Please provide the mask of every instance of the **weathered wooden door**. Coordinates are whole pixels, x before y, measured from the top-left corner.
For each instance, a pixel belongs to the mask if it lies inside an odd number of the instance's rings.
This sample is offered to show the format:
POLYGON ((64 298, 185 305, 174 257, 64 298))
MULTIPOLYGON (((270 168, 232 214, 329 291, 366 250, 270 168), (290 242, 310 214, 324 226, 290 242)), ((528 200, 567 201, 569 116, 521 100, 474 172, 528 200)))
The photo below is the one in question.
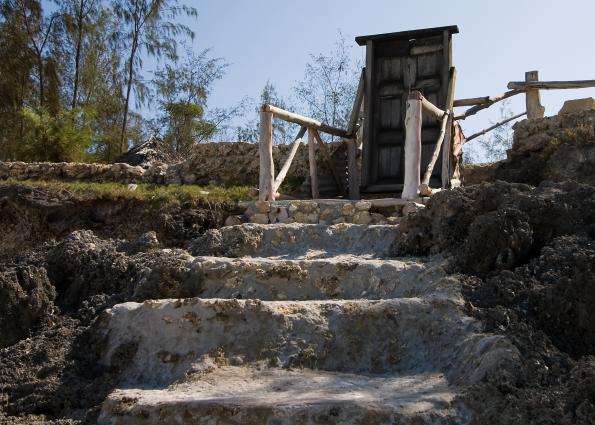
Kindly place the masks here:
MULTIPOLYGON (((455 26, 360 37, 355 40, 361 45, 366 45, 366 90, 362 174, 362 190, 368 192, 393 192, 401 190, 403 184, 405 127, 404 123, 408 94, 413 90, 419 90, 431 102, 441 108, 446 108, 447 90, 451 64, 451 35, 459 31, 455 26)), ((439 133, 440 125, 432 116, 424 113, 422 128, 422 175, 432 155, 439 133)), ((441 178, 441 157, 434 168, 430 185, 440 186, 441 178)))

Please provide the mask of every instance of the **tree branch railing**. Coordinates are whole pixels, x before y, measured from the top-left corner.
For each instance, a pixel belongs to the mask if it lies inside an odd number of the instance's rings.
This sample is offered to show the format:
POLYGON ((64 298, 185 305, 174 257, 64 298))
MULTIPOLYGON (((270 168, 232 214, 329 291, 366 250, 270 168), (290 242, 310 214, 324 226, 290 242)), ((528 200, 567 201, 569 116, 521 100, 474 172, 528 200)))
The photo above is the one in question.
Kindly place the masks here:
MULTIPOLYGON (((331 155, 319 132, 323 132, 349 140, 352 136, 345 130, 328 125, 317 120, 288 111, 266 103, 260 109, 259 145, 259 159, 260 163, 259 186, 259 201, 274 201, 278 190, 286 177, 298 149, 307 133, 308 155, 312 197, 315 199, 320 197, 319 193, 316 154, 316 145, 320 150, 321 154, 329 169, 341 194, 345 194, 346 190, 343 182, 335 169, 331 155), (300 130, 293 142, 288 156, 277 177, 275 178, 272 150, 273 142, 273 118, 278 118, 301 126, 300 130)), ((350 180, 356 177, 349 174, 350 180)), ((360 97, 358 93, 356 99, 360 97)))
POLYGON ((473 98, 459 99, 454 101, 454 107, 461 107, 472 106, 463 113, 455 115, 455 119, 463 120, 476 113, 510 97, 525 93, 527 108, 526 114, 529 119, 544 117, 544 109, 540 102, 539 90, 549 90, 572 89, 590 88, 595 87, 595 80, 557 81, 539 81, 538 75, 538 71, 529 71, 525 73, 525 81, 510 82, 506 85, 509 91, 499 95, 473 98))
MULTIPOLYGON (((524 93, 526 98, 526 111, 506 119, 470 136, 467 141, 472 140, 509 122, 525 115, 530 119, 544 117, 544 109, 540 101, 540 90, 571 89, 595 87, 595 80, 567 81, 539 81, 537 71, 525 72, 525 81, 508 83, 509 91, 499 95, 454 100, 454 83, 456 72, 452 68, 446 99, 446 109, 442 110, 428 100, 418 91, 412 91, 408 97, 405 121, 405 168, 402 198, 411 199, 431 194, 432 190, 429 186, 430 179, 441 150, 443 151, 443 164, 442 187, 447 187, 449 178, 451 141, 454 120, 463 120, 508 98, 524 93), (440 122, 440 133, 423 178, 421 176, 421 144, 422 110, 432 115, 440 122), (469 107, 465 112, 456 114, 452 111, 456 107, 469 107)), ((364 69, 361 74, 353 107, 346 130, 334 127, 316 120, 267 104, 263 105, 260 112, 260 128, 259 151, 260 156, 259 201, 275 200, 276 194, 287 174, 298 149, 307 133, 307 139, 312 197, 319 198, 317 167, 315 153, 317 144, 340 192, 344 194, 348 193, 350 199, 359 199, 359 186, 357 166, 357 148, 356 135, 360 126, 361 112, 366 90, 364 69), (300 130, 293 142, 291 150, 279 174, 275 179, 272 151, 273 117, 300 125, 300 130), (330 154, 325 143, 320 136, 320 132, 343 138, 347 145, 348 179, 348 188, 344 187, 344 182, 336 171, 330 154)))

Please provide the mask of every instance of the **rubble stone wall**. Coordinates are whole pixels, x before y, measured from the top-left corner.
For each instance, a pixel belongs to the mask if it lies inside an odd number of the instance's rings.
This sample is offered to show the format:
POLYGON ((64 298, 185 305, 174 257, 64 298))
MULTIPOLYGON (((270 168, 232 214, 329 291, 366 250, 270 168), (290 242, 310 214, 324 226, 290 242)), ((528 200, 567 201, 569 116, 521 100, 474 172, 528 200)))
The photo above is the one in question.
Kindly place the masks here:
MULTIPOLYGON (((145 168, 122 163, 111 164, 57 163, 38 162, 34 163, 16 162, 0 162, 0 180, 12 179, 21 180, 70 180, 98 182, 144 183, 163 184, 217 184, 222 185, 245 184, 257 184, 259 171, 258 145, 244 142, 221 142, 196 145, 192 154, 186 161, 172 165, 158 164, 145 168)), ((287 177, 305 178, 309 171, 307 149, 304 145, 298 149, 287 177)), ((276 171, 281 168, 291 148, 291 145, 277 145, 272 148, 276 171)), ((328 144, 331 155, 340 157, 345 151, 344 144, 337 142, 328 144)), ((317 159, 324 168, 323 158, 317 154, 317 159)))

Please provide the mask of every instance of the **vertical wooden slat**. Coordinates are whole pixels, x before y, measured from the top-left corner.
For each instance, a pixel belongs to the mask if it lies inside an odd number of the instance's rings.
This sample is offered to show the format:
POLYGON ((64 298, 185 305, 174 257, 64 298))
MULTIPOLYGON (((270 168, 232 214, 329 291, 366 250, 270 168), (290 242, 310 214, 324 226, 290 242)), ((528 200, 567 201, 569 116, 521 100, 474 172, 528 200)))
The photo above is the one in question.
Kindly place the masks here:
MULTIPOLYGON (((540 94, 539 89, 530 89, 526 91, 526 106, 527 116, 529 119, 538 118, 543 118, 545 109, 540 102, 540 94)), ((529 71, 525 73, 525 81, 528 82, 539 81, 538 71, 529 71)))
POLYGON ((363 102, 365 85, 365 68, 363 68, 360 77, 357 90, 356 95, 347 128, 347 133, 349 137, 352 137, 354 132, 358 130, 356 127, 359 120, 362 102, 363 102))
POLYGON ((269 112, 260 111, 259 152, 260 168, 259 181, 259 201, 271 201, 275 200, 274 176, 274 166, 272 152, 273 141, 272 137, 273 125, 273 114, 269 112))
POLYGON ((308 135, 307 139, 308 143, 309 161, 310 174, 311 192, 313 199, 317 199, 320 197, 319 190, 318 178, 317 173, 315 141, 315 137, 314 130, 308 128, 308 135))
POLYGON ((348 173, 348 193, 349 199, 354 200, 360 200, 359 176, 357 164, 357 150, 356 141, 352 139, 346 139, 345 141, 347 145, 348 173))
POLYGON ((364 110, 365 121, 363 135, 363 155, 362 164, 361 183, 365 188, 370 182, 370 167, 374 160, 371 156, 373 148, 371 143, 374 138, 374 125, 372 117, 374 109, 374 98, 373 73, 375 72, 374 61, 374 44, 370 39, 366 44, 366 56, 365 79, 365 112, 364 110))
POLYGON ((421 93, 417 91, 413 91, 409 96, 407 107, 405 122, 406 131, 405 144, 405 169, 403 190, 401 196, 402 199, 410 199, 417 198, 419 194, 420 179, 421 143, 422 110, 421 93))
POLYGON ((444 103, 444 108, 445 110, 449 107, 446 104, 448 96, 448 88, 450 72, 451 65, 452 59, 452 49, 451 36, 450 31, 446 30, 443 33, 443 38, 442 45, 443 43, 442 58, 442 67, 441 71, 442 79, 442 100, 444 103))

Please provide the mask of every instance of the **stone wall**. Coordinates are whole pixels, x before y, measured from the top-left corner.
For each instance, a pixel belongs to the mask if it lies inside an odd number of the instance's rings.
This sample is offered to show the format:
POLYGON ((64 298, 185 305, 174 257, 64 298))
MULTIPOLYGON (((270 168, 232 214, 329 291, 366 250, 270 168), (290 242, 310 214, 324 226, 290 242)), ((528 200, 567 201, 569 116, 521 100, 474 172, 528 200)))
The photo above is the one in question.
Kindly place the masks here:
MULTIPOLYGON (((258 145, 244 142, 222 142, 196 145, 190 158, 180 163, 171 165, 157 164, 146 168, 124 164, 46 163, 0 162, 0 180, 12 179, 21 180, 71 180, 95 182, 178 184, 257 185, 259 172, 258 145)), ((309 174, 308 158, 306 145, 302 145, 296 154, 287 177, 304 179, 309 174)), ((275 145, 273 150, 276 172, 281 168, 290 149, 291 145, 275 145)), ((328 144, 331 154, 336 158, 345 157, 345 146, 341 143, 337 142, 328 144)), ((317 160, 323 174, 326 168, 321 155, 317 153, 317 160)))
POLYGON ((405 200, 393 198, 354 201, 338 199, 297 200, 268 202, 264 201, 248 202, 240 202, 240 206, 246 209, 243 216, 231 216, 226 221, 225 225, 236 225, 248 221, 259 224, 290 223, 319 224, 338 224, 342 223, 365 224, 389 224, 396 225, 402 217, 424 208, 429 198, 420 198, 413 200, 405 200))

